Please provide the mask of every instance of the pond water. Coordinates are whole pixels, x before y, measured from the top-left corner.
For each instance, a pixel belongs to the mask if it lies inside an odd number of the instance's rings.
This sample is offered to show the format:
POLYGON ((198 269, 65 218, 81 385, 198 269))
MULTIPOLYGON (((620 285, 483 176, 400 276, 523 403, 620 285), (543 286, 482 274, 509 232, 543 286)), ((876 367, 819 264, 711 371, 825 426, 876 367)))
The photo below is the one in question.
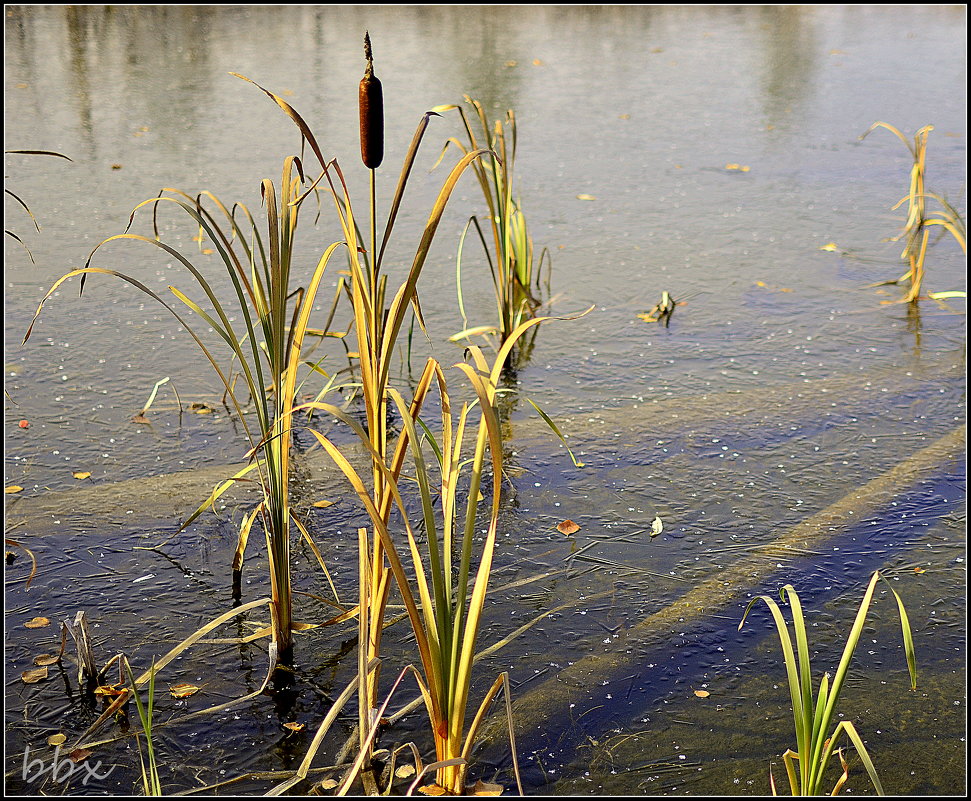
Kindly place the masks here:
MULTIPOLYGON (((385 94, 386 153, 376 192, 386 210, 413 130, 425 110, 472 95, 497 119, 512 107, 520 128, 515 171, 534 242, 552 253, 551 313, 585 317, 544 324, 510 385, 509 488, 483 646, 539 616, 534 627, 478 664, 480 695, 501 670, 511 671, 524 789, 531 794, 766 794, 769 764, 784 784, 781 753, 793 744, 785 678, 769 616, 761 608, 736 632, 748 599, 792 583, 810 610, 817 672, 832 668, 870 572, 886 570, 910 612, 921 670, 918 691, 910 693, 892 597, 882 593, 853 667, 844 710, 866 739, 888 793, 960 795, 965 782, 965 301, 898 303, 903 287, 873 285, 904 273, 898 242, 911 162, 905 145, 883 128, 858 139, 877 120, 910 134, 930 123, 926 186, 964 211, 966 183, 966 9, 961 6, 573 6, 5 7, 5 129, 7 150, 53 150, 71 158, 7 154, 6 186, 28 205, 41 230, 9 195, 5 223, 29 249, 5 236, 5 473, 6 533, 36 555, 39 573, 25 592, 29 560, 21 551, 6 573, 6 771, 8 792, 128 792, 138 780, 138 755, 130 739, 97 750, 106 779, 25 774, 25 753, 51 765, 50 734, 78 737, 97 716, 72 694, 72 671, 29 686, 20 679, 34 656, 59 647, 58 622, 86 610, 99 659, 124 651, 140 668, 232 605, 229 571, 241 507, 234 505, 172 537, 198 495, 175 486, 171 475, 202 476, 194 487, 210 487, 247 449, 237 424, 221 409, 218 379, 169 313, 122 282, 94 275, 78 300, 75 280, 52 298, 26 346, 19 344, 46 289, 104 238, 123 231, 133 208, 166 186, 259 206, 259 185, 301 147, 294 125, 239 73, 284 96, 310 124, 328 156, 337 156, 363 209, 368 177, 360 163, 356 96, 367 29, 385 94), (648 630, 637 627, 734 571, 748 575, 648 630), (530 398, 555 418, 585 467, 578 469, 524 399, 530 398), (666 326, 642 320, 664 292, 682 301, 666 326), (758 549, 789 532, 802 544, 751 567, 758 549), (130 421, 165 377, 147 427, 130 421), (179 414, 180 400, 209 402, 214 415, 179 414), (567 538, 554 527, 568 517, 582 528, 567 538), (34 615, 55 621, 48 629, 23 628, 34 615)), ((355 669, 352 628, 301 637, 293 691, 259 699, 217 717, 177 718, 258 688, 266 669, 265 645, 197 647, 164 679, 206 684, 198 697, 159 700, 157 744, 165 790, 189 790, 253 772, 294 770, 331 702, 355 669), (301 734, 280 727, 291 720, 308 724, 301 734)), ((455 253, 462 227, 483 205, 470 175, 454 193, 419 288, 429 337, 416 336, 416 349, 452 364, 463 354, 447 337, 463 327, 455 292, 455 253)), ((406 265, 446 170, 434 165, 447 137, 460 135, 457 116, 432 119, 397 226, 394 255, 406 265)), ((353 593, 354 531, 362 518, 350 498, 314 515, 314 530, 340 591, 353 593)), ((130 273, 156 289, 190 282, 147 244, 111 243, 93 264, 130 273)), ((965 254, 944 236, 928 252, 926 291, 966 290, 965 254)), ((494 309, 486 267, 467 258, 462 280, 469 324, 490 323, 494 309)), ((508 748, 495 736, 478 751, 473 775, 512 786, 508 748)), ((339 232, 326 211, 301 230, 301 258, 308 271, 339 232)), ((160 219, 165 240, 202 260, 191 225, 167 211, 160 219)), ((305 499, 346 491, 308 452, 305 499)), ((265 593, 265 549, 253 544, 244 579, 244 602, 265 593)), ((309 593, 326 591, 312 553, 295 553, 295 585, 309 593)), ((429 743, 417 713, 388 732, 388 745, 414 738, 427 755, 429 743)), ((355 720, 351 708, 316 763, 336 755, 355 720)), ((402 630, 390 646, 399 667, 413 658, 402 630)), ((265 792, 275 781, 254 779, 224 792, 265 792)), ((857 794, 871 789, 858 761, 848 786, 857 794)), ((307 599, 302 618, 321 620, 328 610, 307 599)))

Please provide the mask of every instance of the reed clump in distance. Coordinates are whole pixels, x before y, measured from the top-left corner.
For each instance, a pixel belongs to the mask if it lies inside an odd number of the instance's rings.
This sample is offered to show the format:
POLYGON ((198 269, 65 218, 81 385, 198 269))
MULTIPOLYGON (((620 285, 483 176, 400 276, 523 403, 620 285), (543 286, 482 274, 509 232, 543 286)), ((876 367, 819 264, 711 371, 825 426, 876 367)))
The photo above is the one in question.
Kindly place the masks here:
MULTIPOLYGON (((900 278, 884 283, 895 284, 909 283, 909 289, 902 301, 913 304, 919 300, 925 275, 925 262, 931 230, 935 226, 939 226, 952 235, 966 254, 966 231, 964 223, 957 211, 945 198, 930 192, 925 187, 927 144, 932 125, 924 126, 915 133, 911 142, 898 128, 884 122, 876 122, 861 136, 861 140, 878 128, 886 129, 902 141, 910 153, 912 162, 908 194, 894 205, 893 210, 907 203, 907 215, 903 229, 892 241, 904 240, 904 248, 900 256, 908 265, 908 270, 900 278), (928 200, 938 203, 940 209, 932 212, 927 209, 928 200)), ((927 297, 934 299, 944 299, 950 297, 965 297, 965 292, 948 291, 931 293, 927 297)))
POLYGON ((480 334, 496 335, 501 343, 507 341, 522 323, 536 316, 542 303, 539 293, 543 263, 547 262, 547 285, 549 280, 549 252, 544 248, 537 258, 520 199, 515 190, 514 178, 517 146, 517 124, 514 112, 508 109, 504 119, 490 123, 482 104, 468 95, 464 100, 472 109, 473 124, 463 106, 451 104, 434 107, 436 112, 456 111, 460 117, 465 136, 464 141, 452 136, 447 140, 441 156, 453 145, 464 153, 485 147, 492 153, 492 157, 478 160, 473 167, 487 211, 484 224, 475 215, 470 218, 461 236, 456 263, 458 301, 465 328, 453 340, 480 334), (464 241, 472 228, 478 236, 489 266, 496 301, 497 317, 495 325, 469 327, 463 299, 461 275, 464 241))

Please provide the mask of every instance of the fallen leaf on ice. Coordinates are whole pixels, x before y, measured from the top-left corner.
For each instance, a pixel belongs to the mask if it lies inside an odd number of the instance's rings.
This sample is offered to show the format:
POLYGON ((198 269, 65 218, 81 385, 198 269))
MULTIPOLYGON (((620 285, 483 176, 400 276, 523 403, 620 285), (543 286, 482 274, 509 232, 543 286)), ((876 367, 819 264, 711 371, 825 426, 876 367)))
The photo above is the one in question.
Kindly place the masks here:
POLYGON ((21 674, 23 683, 30 684, 36 683, 45 679, 48 677, 48 668, 44 666, 25 671, 21 674))

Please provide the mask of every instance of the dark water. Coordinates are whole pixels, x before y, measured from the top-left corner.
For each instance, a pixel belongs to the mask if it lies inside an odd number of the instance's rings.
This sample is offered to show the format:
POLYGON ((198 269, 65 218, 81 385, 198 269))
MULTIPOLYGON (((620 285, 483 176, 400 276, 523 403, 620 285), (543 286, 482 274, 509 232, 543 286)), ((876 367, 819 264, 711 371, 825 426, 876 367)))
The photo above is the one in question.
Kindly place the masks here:
MULTIPOLYGON (((73 675, 25 686, 19 674, 60 643, 54 629, 22 628, 36 614, 57 622, 86 609, 100 660, 124 650, 140 668, 232 604, 228 576, 239 510, 231 506, 155 550, 179 526, 164 495, 141 497, 133 484, 77 505, 76 514, 44 514, 44 497, 80 488, 73 471, 91 472, 84 488, 238 462, 247 446, 228 415, 179 415, 175 397, 218 405, 218 382, 173 318, 120 282, 96 275, 78 301, 75 282, 53 297, 26 347, 19 343, 45 290, 105 237, 122 231, 134 206, 169 186, 259 205, 259 187, 300 144, 292 124, 236 71, 287 97, 341 164, 362 205, 368 188, 358 161, 356 96, 363 31, 369 29, 386 98, 387 154, 377 191, 385 209, 415 124, 426 109, 473 95, 497 118, 511 106, 519 119, 518 179, 534 242, 552 252, 553 313, 595 309, 581 320, 546 324, 516 378, 510 444, 512 467, 485 645, 545 611, 571 603, 480 664, 481 691, 504 669, 522 697, 574 660, 611 651, 621 630, 912 455, 965 420, 965 303, 922 301, 917 313, 895 303, 903 289, 862 287, 901 275, 899 232, 910 164, 904 145, 884 129, 857 140, 878 119, 910 133, 930 123, 927 188, 966 208, 966 15, 963 6, 868 7, 6 7, 5 148, 57 150, 73 160, 7 154, 6 186, 27 202, 42 231, 9 196, 5 223, 31 250, 5 237, 5 485, 25 488, 7 499, 6 530, 38 556, 39 575, 24 593, 25 555, 7 569, 6 606, 7 787, 17 792, 127 792, 137 780, 137 753, 130 739, 97 750, 109 778, 58 783, 24 774, 24 753, 51 764, 50 734, 79 735, 96 716, 73 696, 73 675), (540 435, 527 396, 560 421, 586 467, 577 471, 552 436, 540 435), (664 292, 685 300, 666 327, 640 320, 664 292), (164 376, 149 428, 128 422, 164 376), (553 528, 566 517, 583 527, 568 541, 553 528), (505 591, 505 584, 555 570, 564 572, 505 591), (662 537, 648 535, 656 515, 665 521, 662 537)), ((965 475, 962 459, 949 459, 769 574, 751 595, 794 583, 818 618, 818 671, 835 666, 842 634, 872 569, 888 569, 911 614, 922 670, 918 694, 908 693, 891 599, 881 598, 846 694, 846 714, 857 721, 890 793, 951 794, 965 783, 965 475)), ((553 705, 541 728, 525 724, 518 743, 529 793, 763 794, 770 760, 783 783, 780 755, 791 744, 787 693, 767 615, 735 632, 746 599, 738 597, 661 644, 639 646, 623 671, 602 676, 579 708, 553 705)), ((158 729, 163 786, 170 792, 299 764, 320 719, 354 670, 353 632, 344 627, 301 639, 295 692, 158 729), (295 719, 308 727, 293 735, 280 725, 295 719)), ((455 300, 454 253, 462 227, 482 203, 470 178, 457 188, 420 286, 429 339, 416 345, 449 363, 462 357, 447 337, 464 326, 455 300)), ((203 693, 183 701, 160 697, 159 721, 258 689, 267 666, 261 646, 198 646, 165 679, 206 684, 203 693)), ((458 120, 433 119, 399 221, 395 253, 406 264, 445 171, 431 169, 458 120)), ((348 500, 314 516, 314 529, 342 594, 353 593, 355 509, 348 500)), ((95 265, 130 272, 155 288, 189 283, 151 247, 117 242, 98 253, 95 265)), ((953 240, 940 239, 928 253, 927 291, 966 289, 965 258, 953 240)), ((463 276, 469 324, 489 322, 493 304, 485 271, 468 265, 463 276)), ((338 233, 328 214, 300 231, 307 270, 338 233)), ((482 749, 478 775, 510 783, 508 756, 495 743, 482 749)), ((327 592, 311 553, 299 549, 293 568, 301 590, 327 592)), ((245 574, 244 601, 265 592, 265 550, 256 544, 245 574)), ((170 211, 161 221, 166 240, 192 253, 195 230, 170 211)), ((429 746, 417 713, 389 736, 429 746)), ((354 720, 350 711, 316 763, 335 755, 354 720)), ((412 657, 403 630, 390 645, 397 665, 412 657)), ((307 620, 327 617, 328 609, 307 598, 300 611, 307 620)), ((858 764, 850 788, 870 791, 858 764)), ((264 792, 273 781, 245 784, 245 792, 264 792)))

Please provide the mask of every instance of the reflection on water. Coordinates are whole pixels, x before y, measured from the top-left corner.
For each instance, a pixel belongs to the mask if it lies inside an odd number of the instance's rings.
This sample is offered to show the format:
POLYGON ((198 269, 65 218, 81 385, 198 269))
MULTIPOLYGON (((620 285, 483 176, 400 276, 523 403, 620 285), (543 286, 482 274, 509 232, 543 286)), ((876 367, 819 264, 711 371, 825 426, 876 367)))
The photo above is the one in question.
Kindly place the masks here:
POLYGON ((790 131, 792 125, 786 121, 802 119, 801 107, 806 101, 816 80, 817 36, 813 8, 797 6, 762 6, 760 10, 759 29, 764 38, 764 61, 762 81, 766 126, 790 131))
MULTIPOLYGON (((379 177, 379 202, 387 209, 401 157, 423 110, 476 96, 494 119, 512 107, 519 122, 517 176, 537 247, 553 252, 553 314, 597 307, 582 320, 544 324, 507 377, 503 413, 511 471, 496 585, 484 642, 493 642, 546 610, 560 608, 482 664, 482 682, 507 668, 522 696, 584 655, 611 652, 626 627, 901 461, 964 419, 964 307, 880 305, 888 297, 860 287, 900 275, 899 248, 882 242, 900 221, 890 207, 906 189, 908 164, 897 142, 855 138, 879 118, 908 131, 935 124, 929 169, 934 191, 959 198, 966 169, 964 10, 958 7, 396 6, 16 6, 5 8, 7 147, 59 150, 75 160, 7 158, 8 184, 27 200, 43 229, 37 234, 18 210, 36 265, 10 240, 5 253, 6 481, 27 488, 8 503, 10 533, 35 551, 42 571, 30 592, 8 584, 8 769, 56 729, 80 735, 94 714, 66 698, 61 679, 25 686, 19 675, 57 635, 20 626, 37 613, 58 621, 84 607, 94 622, 99 656, 125 650, 140 665, 234 603, 228 573, 242 508, 232 505, 176 536, 171 509, 190 502, 165 490, 166 474, 241 460, 239 426, 224 414, 181 415, 172 395, 160 394, 150 428, 129 423, 156 382, 168 375, 182 397, 219 407, 220 389, 167 314, 103 277, 54 297, 27 348, 17 346, 45 288, 104 237, 123 231, 132 208, 166 185, 259 207, 259 182, 300 146, 292 125, 256 90, 228 74, 239 72, 284 95, 311 123, 328 154, 338 155, 353 192, 367 189, 358 161, 356 96, 364 29, 369 29, 388 108, 388 171, 379 177), (52 518, 52 491, 77 492, 74 470, 90 471, 91 491, 150 475, 161 477, 151 498, 76 494, 72 513, 52 518), (562 423, 585 469, 576 471, 553 435, 542 433, 527 397, 562 423), (642 320, 664 291, 687 300, 665 328, 642 320), (568 540, 554 527, 568 517, 582 528, 568 540), (664 519, 663 536, 649 536, 655 515, 664 519), (831 240, 853 255, 820 251, 831 240)), ((523 733, 530 789, 563 792, 757 792, 746 777, 780 752, 786 704, 771 694, 765 645, 734 641, 735 610, 633 657, 633 665, 596 688, 596 710, 557 711, 557 743, 523 733), (688 684, 706 682, 727 721, 703 715, 688 684), (764 719, 779 737, 744 736, 764 719)), ((885 730, 938 731, 959 742, 950 702, 963 635, 953 616, 963 601, 963 527, 945 524, 961 509, 965 473, 944 467, 822 551, 783 562, 779 578, 816 588, 836 619, 868 568, 890 563, 918 628, 928 679, 920 704, 892 708, 885 730)), ((325 709, 353 671, 353 634, 337 626, 302 638, 293 688, 234 710, 215 722, 189 722, 160 730, 166 786, 175 790, 299 762, 325 709), (301 736, 281 728, 292 720, 308 723, 301 736)), ((455 247, 463 224, 482 204, 471 180, 456 189, 421 286, 428 339, 415 335, 414 365, 429 351, 448 363, 462 355, 445 340, 463 325, 455 303, 455 247)), ((171 677, 208 683, 206 704, 254 691, 266 673, 263 644, 200 648, 171 677)), ((433 120, 401 214, 397 257, 406 260, 444 173, 428 172, 458 121, 448 116, 433 120)), ((314 528, 342 593, 353 596, 355 508, 348 501, 314 514, 314 528)), ((881 734, 888 758, 934 781, 890 769, 895 791, 947 792, 945 770, 959 771, 957 745, 941 760, 922 748, 903 761, 894 735, 881 734)), ((185 281, 150 249, 101 250, 98 265, 131 272, 158 290, 185 281)), ((307 620, 331 617, 313 553, 295 548, 295 569, 307 620)), ((470 326, 490 322, 493 302, 486 266, 469 261, 463 287, 470 326)), ((956 248, 939 248, 927 276, 930 290, 964 287, 964 261, 956 248)), ((326 212, 299 232, 308 265, 338 234, 326 212)), ((266 572, 266 549, 254 544, 239 588, 242 602, 258 598, 266 572)), ((104 753, 120 765, 113 790, 129 790, 138 763, 126 742, 104 753)), ((200 260, 194 229, 162 216, 167 240, 200 260)), ((353 722, 353 709, 319 758, 335 757, 353 722)), ((306 498, 341 496, 308 470, 306 498)), ((894 655, 875 646, 873 677, 882 682, 894 655)), ((251 614, 227 629, 242 638, 266 622, 251 614)), ((404 631, 393 630, 392 662, 412 653, 404 631)), ((347 364, 343 347, 322 343, 327 366, 347 364)), ((163 699, 166 717, 192 711, 194 702, 163 699)), ((426 745, 420 715, 399 730, 426 745)))

